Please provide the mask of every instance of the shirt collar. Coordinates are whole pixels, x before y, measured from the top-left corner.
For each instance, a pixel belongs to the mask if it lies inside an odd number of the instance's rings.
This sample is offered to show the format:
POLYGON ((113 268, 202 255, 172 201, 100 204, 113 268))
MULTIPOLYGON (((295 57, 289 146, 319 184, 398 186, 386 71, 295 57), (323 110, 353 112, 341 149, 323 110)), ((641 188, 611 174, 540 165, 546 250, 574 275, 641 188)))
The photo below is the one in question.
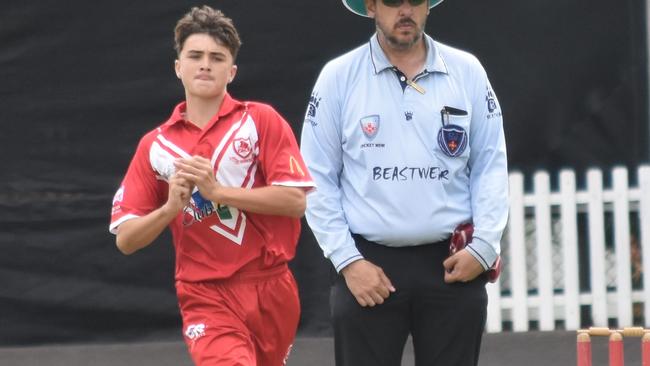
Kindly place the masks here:
MULTIPOLYGON (((423 34, 426 44, 427 53, 425 63, 425 69, 427 73, 435 72, 448 73, 448 70, 441 54, 433 39, 426 34, 423 34)), ((382 71, 393 67, 380 45, 378 40, 378 36, 375 32, 369 42, 371 60, 376 74, 382 71)))
MULTIPOLYGON (((245 104, 231 97, 228 92, 226 92, 220 108, 216 116, 216 120, 231 113, 239 108, 245 104)), ((185 114, 187 106, 185 100, 176 106, 168 120, 163 124, 164 127, 168 127, 173 125, 179 122, 185 121, 185 114)))

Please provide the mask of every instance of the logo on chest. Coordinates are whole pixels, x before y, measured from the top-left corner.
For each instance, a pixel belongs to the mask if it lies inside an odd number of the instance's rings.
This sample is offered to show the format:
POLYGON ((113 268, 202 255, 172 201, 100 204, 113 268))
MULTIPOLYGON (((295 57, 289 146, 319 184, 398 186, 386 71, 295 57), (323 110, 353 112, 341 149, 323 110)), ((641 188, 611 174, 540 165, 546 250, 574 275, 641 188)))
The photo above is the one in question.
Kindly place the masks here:
POLYGON ((380 119, 379 115, 370 115, 360 119, 360 123, 361 129, 364 134, 369 140, 373 140, 376 136, 379 130, 380 124, 380 119))
POLYGON ((460 109, 447 106, 444 106, 440 113, 442 126, 438 133, 437 139, 439 146, 443 153, 450 157, 457 157, 463 154, 467 146, 468 135, 465 129, 461 126, 456 124, 450 123, 450 118, 455 117, 468 117, 468 112, 460 109))
POLYGON ((360 146, 362 149, 371 148, 384 148, 386 144, 382 143, 374 143, 370 142, 377 136, 380 126, 380 115, 370 115, 364 117, 360 119, 360 127, 367 140, 367 142, 361 144, 360 146))
POLYGON ((465 150, 467 143, 467 133, 462 127, 455 125, 448 125, 439 129, 438 138, 438 142, 441 149, 445 154, 451 157, 456 157, 461 155, 465 150))
POLYGON ((252 148, 252 144, 250 138, 234 138, 232 145, 234 151, 240 158, 244 159, 248 158, 251 154, 253 149, 252 148))

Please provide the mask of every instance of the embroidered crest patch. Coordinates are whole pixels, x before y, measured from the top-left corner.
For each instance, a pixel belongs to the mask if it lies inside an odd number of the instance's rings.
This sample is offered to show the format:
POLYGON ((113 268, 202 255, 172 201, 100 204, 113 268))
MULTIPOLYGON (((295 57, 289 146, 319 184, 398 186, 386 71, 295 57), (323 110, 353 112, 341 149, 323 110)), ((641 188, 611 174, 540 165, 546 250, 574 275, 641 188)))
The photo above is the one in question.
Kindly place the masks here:
POLYGON ((252 151, 252 144, 250 138, 237 138, 233 140, 233 148, 236 154, 243 159, 247 158, 250 155, 252 151))
POLYGON ((464 152, 467 145, 467 132, 460 126, 452 124, 441 127, 438 133, 438 143, 442 151, 447 155, 451 157, 455 157, 459 156, 464 152))
POLYGON ((361 128, 365 136, 370 140, 374 139, 378 132, 380 125, 380 119, 379 115, 372 115, 361 118, 360 121, 361 128))

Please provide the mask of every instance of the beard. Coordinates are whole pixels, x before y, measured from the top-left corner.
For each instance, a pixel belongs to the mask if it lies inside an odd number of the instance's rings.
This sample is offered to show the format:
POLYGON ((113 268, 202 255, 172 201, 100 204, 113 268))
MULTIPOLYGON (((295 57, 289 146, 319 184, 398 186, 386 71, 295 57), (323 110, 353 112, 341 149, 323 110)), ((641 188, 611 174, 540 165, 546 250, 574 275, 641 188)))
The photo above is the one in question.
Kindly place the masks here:
POLYGON ((376 28, 384 37, 389 44, 391 46, 397 49, 409 49, 423 38, 424 23, 421 28, 416 22, 411 19, 403 19, 393 26, 393 31, 388 31, 391 29, 377 20, 376 23, 376 28), (402 24, 411 24, 414 28, 414 33, 407 36, 401 35, 397 28, 402 24))

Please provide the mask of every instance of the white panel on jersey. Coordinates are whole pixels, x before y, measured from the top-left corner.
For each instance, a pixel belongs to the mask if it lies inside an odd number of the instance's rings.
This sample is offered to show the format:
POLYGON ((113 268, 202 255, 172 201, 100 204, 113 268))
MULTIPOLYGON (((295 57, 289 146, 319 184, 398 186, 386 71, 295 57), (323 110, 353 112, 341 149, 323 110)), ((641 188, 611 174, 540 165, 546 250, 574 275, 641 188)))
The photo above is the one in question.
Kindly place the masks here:
POLYGON ((167 147, 174 152, 179 156, 183 158, 189 158, 192 156, 191 155, 165 138, 162 134, 158 134, 157 138, 163 145, 167 147))
POLYGON ((162 148, 158 143, 154 141, 151 146, 149 154, 149 159, 152 167, 154 171, 158 173, 158 175, 166 181, 168 181, 175 172, 175 168, 174 163, 175 157, 170 153, 162 148))
MULTIPOLYGON (((234 124, 224 136, 215 150, 211 162, 217 168, 216 177, 218 182, 226 186, 235 187, 252 188, 257 167, 257 157, 259 153, 258 142, 258 136, 255 124, 251 117, 246 112, 240 121, 234 124)), ((213 230, 223 235, 236 243, 241 245, 246 225, 246 217, 244 213, 233 207, 229 207, 231 219, 220 219, 220 223, 233 232, 229 232, 224 228, 216 225, 210 226, 213 230)))
MULTIPOLYGON (((258 140, 258 135, 254 121, 247 114, 240 128, 231 130, 223 140, 215 151, 213 158, 213 163, 223 151, 222 157, 218 163, 216 177, 219 182, 226 185, 236 187, 243 187, 244 183, 248 177, 252 177, 251 166, 256 163, 256 157, 259 153, 258 140), (235 134, 232 138, 228 138, 234 133, 235 134), (228 143, 224 147, 224 141, 228 143)), ((252 179, 249 179, 247 186, 252 186, 252 179)))
POLYGON ((166 181, 168 181, 175 172, 174 160, 179 157, 188 158, 191 156, 182 149, 166 139, 160 133, 156 138, 166 149, 161 146, 157 141, 154 141, 150 149, 150 161, 153 169, 159 173, 160 177, 166 181))

